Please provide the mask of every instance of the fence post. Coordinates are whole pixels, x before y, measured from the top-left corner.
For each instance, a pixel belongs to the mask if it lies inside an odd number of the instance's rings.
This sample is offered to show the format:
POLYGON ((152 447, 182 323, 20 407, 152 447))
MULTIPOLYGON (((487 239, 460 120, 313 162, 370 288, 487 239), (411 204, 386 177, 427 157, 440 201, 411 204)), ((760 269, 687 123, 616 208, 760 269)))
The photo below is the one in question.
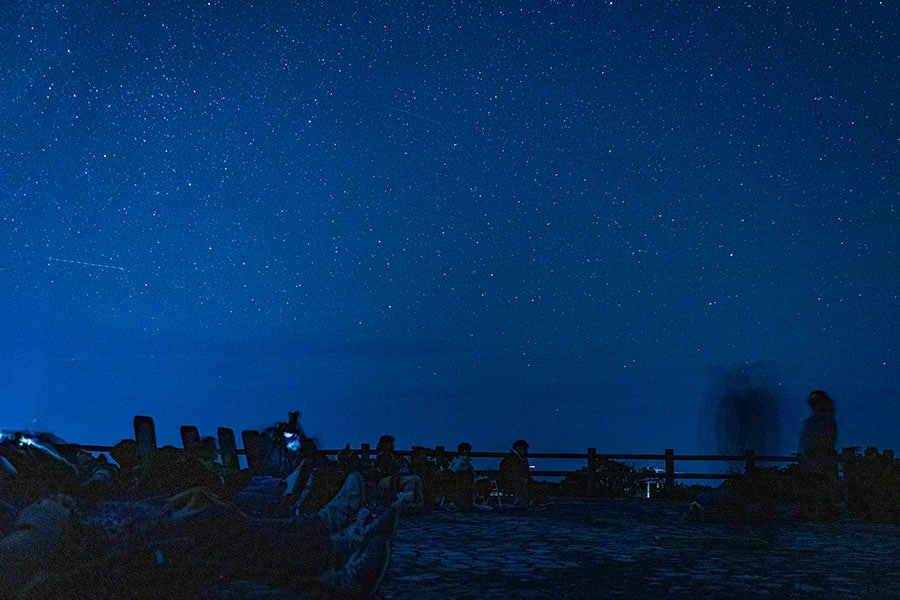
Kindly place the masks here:
POLYGON ((360 452, 362 457, 364 460, 368 460, 371 454, 370 445, 367 443, 362 443, 360 452))
POLYGON ((262 465, 262 461, 266 458, 260 456, 260 439, 261 434, 257 431, 253 430, 242 430, 241 437, 248 468, 252 471, 258 471, 262 465))
POLYGON ((587 453, 587 470, 588 474, 587 479, 587 492, 586 496, 590 497, 593 496, 594 492, 596 477, 596 467, 597 463, 596 454, 596 448, 588 448, 587 453))
POLYGON ((747 475, 751 475, 755 468, 755 450, 751 449, 747 449, 745 455, 745 471, 747 475))
POLYGON ((674 449, 665 449, 665 484, 667 491, 673 490, 675 485, 674 453, 674 449))
POLYGON ((155 429, 155 425, 152 417, 146 416, 135 416, 133 420, 135 439, 137 443, 139 464, 146 470, 149 470, 155 462, 157 451, 157 443, 155 429))
POLYGON ((218 444, 220 449, 220 453, 222 465, 226 467, 229 472, 236 472, 240 471, 240 465, 237 453, 235 436, 233 430, 229 428, 219 427, 217 430, 218 444))

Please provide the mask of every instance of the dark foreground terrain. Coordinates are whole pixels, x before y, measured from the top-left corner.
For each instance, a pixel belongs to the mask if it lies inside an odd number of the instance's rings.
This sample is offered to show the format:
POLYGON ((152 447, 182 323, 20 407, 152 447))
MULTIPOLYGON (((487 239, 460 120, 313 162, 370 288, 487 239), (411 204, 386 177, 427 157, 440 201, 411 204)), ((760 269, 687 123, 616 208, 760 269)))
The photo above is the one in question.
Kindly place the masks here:
POLYGON ((764 524, 699 523, 685 518, 685 502, 633 499, 560 500, 554 510, 535 512, 496 511, 469 513, 434 513, 402 517, 396 537, 392 562, 380 592, 386 600, 491 599, 692 598, 900 598, 900 526, 878 525, 840 518, 833 524, 797 523, 783 517, 764 524))

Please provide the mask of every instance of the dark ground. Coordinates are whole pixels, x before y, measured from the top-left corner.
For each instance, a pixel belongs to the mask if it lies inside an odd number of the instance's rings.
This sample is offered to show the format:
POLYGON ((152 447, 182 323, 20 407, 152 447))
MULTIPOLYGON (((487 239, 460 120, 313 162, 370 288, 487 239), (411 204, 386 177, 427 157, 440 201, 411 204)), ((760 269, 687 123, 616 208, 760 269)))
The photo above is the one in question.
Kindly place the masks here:
POLYGON ((380 592, 386 600, 476 599, 711 598, 900 598, 900 526, 863 523, 842 517, 832 524, 798 523, 780 516, 771 522, 751 524, 699 523, 686 518, 686 501, 631 499, 568 500, 557 501, 555 510, 536 512, 497 510, 491 512, 403 515, 396 538, 391 565, 380 592))

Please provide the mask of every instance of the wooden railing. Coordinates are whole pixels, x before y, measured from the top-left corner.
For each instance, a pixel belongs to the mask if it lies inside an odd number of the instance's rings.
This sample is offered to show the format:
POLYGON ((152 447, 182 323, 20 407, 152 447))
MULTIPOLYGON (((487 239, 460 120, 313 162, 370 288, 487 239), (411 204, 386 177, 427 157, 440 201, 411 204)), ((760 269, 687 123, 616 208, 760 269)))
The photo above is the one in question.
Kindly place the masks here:
MULTIPOLYGON (((752 473, 759 463, 778 463, 783 464, 796 462, 797 456, 781 456, 757 455, 752 449, 741 455, 677 455, 674 449, 665 449, 662 454, 622 454, 598 453, 595 448, 588 448, 585 453, 529 453, 529 459, 547 459, 580 461, 581 465, 571 470, 533 470, 532 475, 538 477, 564 477, 575 474, 584 475, 589 478, 620 477, 634 473, 598 471, 597 465, 600 460, 654 462, 664 465, 664 469, 653 471, 667 487, 674 486, 676 480, 721 480, 729 478, 737 472, 752 473), (695 462, 730 462, 731 469, 727 472, 705 473, 676 470, 676 463, 695 462), (737 464, 741 464, 742 470, 734 469, 737 464)), ((261 434, 255 431, 242 431, 243 448, 237 447, 233 430, 226 428, 217 428, 217 449, 223 464, 235 469, 240 468, 239 457, 243 456, 248 466, 254 468, 255 457, 246 449, 253 447, 255 439, 261 434)), ((135 438, 143 458, 150 459, 145 455, 156 450, 156 436, 152 417, 137 416, 134 420, 135 438)), ((190 449, 200 441, 199 431, 193 426, 181 426, 182 447, 190 449)), ((446 450, 443 445, 425 451, 440 463, 444 458, 456 454, 446 450)), ((475 459, 502 459, 508 452, 471 452, 470 456, 475 459)), ((364 443, 350 451, 363 458, 371 458, 376 454, 369 444, 364 443)), ((83 449, 93 452, 109 452, 113 447, 96 445, 78 445, 83 449)), ((337 456, 341 449, 323 449, 323 453, 329 456, 337 456)), ((411 450, 399 450, 398 455, 411 455, 411 450)), ((490 473, 496 470, 482 470, 481 473, 490 473)))

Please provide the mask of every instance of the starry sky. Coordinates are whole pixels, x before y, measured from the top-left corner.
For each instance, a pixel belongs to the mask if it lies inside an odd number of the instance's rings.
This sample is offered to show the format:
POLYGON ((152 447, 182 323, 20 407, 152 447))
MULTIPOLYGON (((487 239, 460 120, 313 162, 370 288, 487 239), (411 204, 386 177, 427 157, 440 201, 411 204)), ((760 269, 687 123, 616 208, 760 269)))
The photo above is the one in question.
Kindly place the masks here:
POLYGON ((754 2, 485 2, 100 0, 93 2, 10 0, 0 12, 0 386, 2 426, 50 430, 70 441, 105 444, 130 436, 132 415, 152 415, 161 443, 175 443, 180 424, 194 423, 207 435, 217 427, 262 428, 298 408, 306 431, 329 447, 370 442, 391 432, 401 447, 472 442, 477 449, 501 451, 523 436, 534 451, 715 452, 707 402, 712 369, 762 363, 780 380, 782 451, 794 452, 808 391, 823 387, 836 398, 840 445, 900 449, 900 300, 898 296, 900 31, 896 6, 886 1, 754 2))

